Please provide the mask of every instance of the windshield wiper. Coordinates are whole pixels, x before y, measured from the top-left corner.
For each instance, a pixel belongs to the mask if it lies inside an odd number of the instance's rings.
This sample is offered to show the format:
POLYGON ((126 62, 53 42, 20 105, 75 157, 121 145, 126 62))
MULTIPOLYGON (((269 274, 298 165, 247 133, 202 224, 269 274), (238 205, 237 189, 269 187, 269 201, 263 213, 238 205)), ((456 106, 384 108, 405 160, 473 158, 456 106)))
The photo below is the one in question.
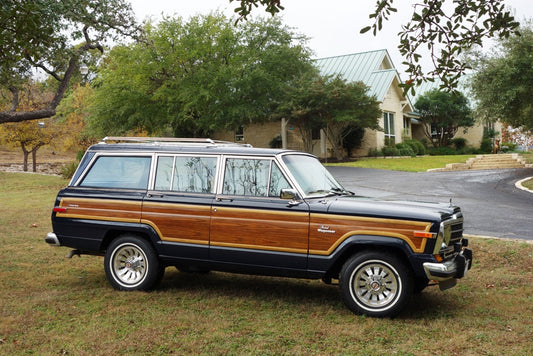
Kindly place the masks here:
POLYGON ((355 195, 355 193, 348 191, 344 189, 338 188, 331 188, 330 191, 330 193, 337 195, 355 195))

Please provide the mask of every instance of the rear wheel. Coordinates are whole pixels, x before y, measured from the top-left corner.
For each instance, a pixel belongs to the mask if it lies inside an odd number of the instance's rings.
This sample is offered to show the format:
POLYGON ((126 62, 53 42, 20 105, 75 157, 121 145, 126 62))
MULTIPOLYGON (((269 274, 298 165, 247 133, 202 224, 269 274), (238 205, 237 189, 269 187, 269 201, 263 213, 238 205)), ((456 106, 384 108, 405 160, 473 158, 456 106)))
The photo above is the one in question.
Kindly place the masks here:
POLYGON ((345 303, 354 313, 377 317, 393 316, 400 312, 411 296, 413 285, 411 273, 402 261, 394 255, 370 251, 358 254, 347 261, 341 270, 339 283, 342 297, 345 303))
POLYGON ((152 289, 158 284, 162 277, 164 272, 164 266, 161 264, 155 251, 151 244, 145 240, 135 235, 124 235, 112 241, 106 252, 104 264, 107 279, 115 289, 128 291, 137 290, 148 290, 152 289))

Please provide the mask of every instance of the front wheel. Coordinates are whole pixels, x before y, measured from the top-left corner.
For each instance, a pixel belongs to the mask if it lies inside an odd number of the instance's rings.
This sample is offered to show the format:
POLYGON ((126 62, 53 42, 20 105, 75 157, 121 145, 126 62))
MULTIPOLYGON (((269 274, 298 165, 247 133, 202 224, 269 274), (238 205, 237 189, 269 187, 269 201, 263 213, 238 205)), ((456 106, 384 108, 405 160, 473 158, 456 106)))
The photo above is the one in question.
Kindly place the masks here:
POLYGON ((346 262, 341 271, 339 284, 343 300, 350 310, 356 313, 376 317, 391 317, 399 313, 408 301, 412 293, 412 277, 410 272, 402 261, 395 256, 390 254, 374 252, 364 252, 353 257, 346 262))
POLYGON ((154 248, 145 240, 133 235, 124 235, 112 241, 106 252, 104 262, 104 266, 107 278, 110 283, 115 289, 128 291, 139 290, 148 290, 152 289, 158 284, 162 277, 164 272, 164 267, 160 262, 154 248))

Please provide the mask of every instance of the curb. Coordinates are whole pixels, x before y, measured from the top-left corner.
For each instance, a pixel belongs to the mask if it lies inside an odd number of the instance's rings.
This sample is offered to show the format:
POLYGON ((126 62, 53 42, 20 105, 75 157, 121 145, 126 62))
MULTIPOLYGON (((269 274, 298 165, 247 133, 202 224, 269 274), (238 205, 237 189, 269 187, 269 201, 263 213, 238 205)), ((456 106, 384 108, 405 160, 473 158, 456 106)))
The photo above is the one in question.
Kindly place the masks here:
POLYGON ((533 179, 533 177, 528 177, 516 182, 515 185, 516 188, 532 193, 533 193, 533 190, 531 190, 523 186, 522 183, 531 179, 533 179))
POLYGON ((463 236, 467 238, 473 238, 488 239, 492 239, 505 241, 518 242, 522 243, 533 244, 533 240, 522 239, 514 238, 497 237, 493 236, 476 235, 472 234, 464 234, 463 236))

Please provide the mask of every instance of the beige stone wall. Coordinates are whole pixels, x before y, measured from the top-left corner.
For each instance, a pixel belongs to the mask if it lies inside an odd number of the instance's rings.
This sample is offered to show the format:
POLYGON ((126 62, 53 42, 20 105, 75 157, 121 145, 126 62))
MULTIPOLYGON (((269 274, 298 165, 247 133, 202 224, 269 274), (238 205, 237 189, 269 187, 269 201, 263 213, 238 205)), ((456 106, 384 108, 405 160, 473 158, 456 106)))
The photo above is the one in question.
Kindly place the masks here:
MULTIPOLYGON (((466 133, 460 128, 454 137, 455 138, 461 137, 467 139, 467 145, 474 147, 479 147, 483 138, 484 130, 484 124, 480 123, 476 123, 474 126, 467 129, 466 133)), ((500 133, 495 137, 501 139, 502 124, 499 122, 495 122, 494 127, 495 131, 500 133)))
MULTIPOLYGON (((281 133, 281 122, 268 122, 266 123, 249 125, 245 126, 243 132, 244 140, 238 143, 245 143, 250 144, 255 147, 268 148, 270 147, 270 142, 281 133)), ((229 131, 216 131, 211 135, 213 139, 226 141, 235 142, 235 132, 227 130, 229 131)))
MULTIPOLYGON (((245 126, 244 131, 244 139, 243 143, 247 143, 257 147, 268 147, 273 138, 281 134, 281 122, 270 122, 262 124, 256 124, 245 126)), ((402 142, 403 126, 403 106, 401 101, 403 97, 400 89, 396 86, 399 84, 395 81, 391 86, 386 96, 380 106, 381 110, 385 112, 391 112, 394 114, 395 136, 396 143, 402 142)), ((362 143, 360 148, 351 153, 355 156, 367 156, 370 149, 381 149, 384 145, 384 131, 372 130, 367 129, 363 138, 362 143)), ((303 150, 303 146, 299 131, 296 126, 291 125, 290 120, 287 124, 287 149, 303 150)), ((216 132, 211 136, 216 139, 234 142, 235 138, 234 132, 226 131, 216 132)), ((324 154, 319 140, 315 140, 311 154, 312 153, 319 157, 324 158, 324 154)), ((379 125, 383 128, 383 115, 378 120, 379 125)))

